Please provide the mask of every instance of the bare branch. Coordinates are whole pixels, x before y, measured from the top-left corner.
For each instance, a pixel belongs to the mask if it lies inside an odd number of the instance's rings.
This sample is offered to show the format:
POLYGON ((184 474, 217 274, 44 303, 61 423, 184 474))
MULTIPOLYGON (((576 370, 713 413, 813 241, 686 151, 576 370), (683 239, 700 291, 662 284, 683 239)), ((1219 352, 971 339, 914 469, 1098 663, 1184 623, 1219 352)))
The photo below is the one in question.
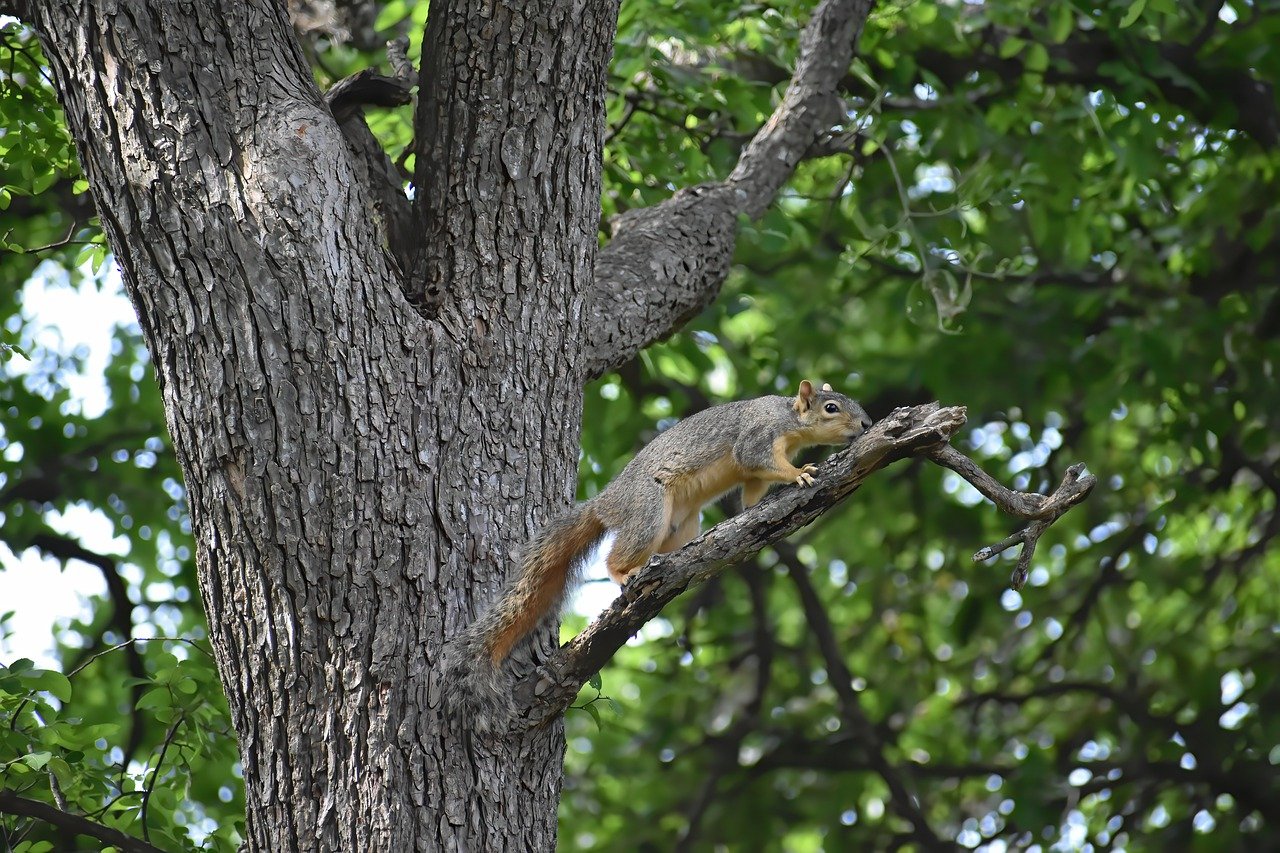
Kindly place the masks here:
MULTIPOLYGON (((514 688, 522 727, 531 728, 551 720, 571 704, 582 684, 598 671, 640 627, 659 613, 665 605, 688 588, 710 581, 729 567, 809 523, 847 498, 874 472, 899 459, 921 454, 963 476, 1004 510, 1034 522, 1003 546, 1024 542, 1025 565, 1021 559, 1012 582, 1017 589, 1025 580, 1035 542, 1049 525, 1088 495, 1097 481, 1092 475, 1082 476, 1084 465, 1072 465, 1058 490, 1048 496, 1016 492, 1003 487, 947 443, 965 423, 965 407, 943 407, 936 403, 894 410, 847 449, 834 454, 820 467, 817 485, 811 489, 788 487, 769 495, 756 506, 721 523, 675 553, 658 554, 630 580, 605 613, 514 688)), ((922 820, 911 820, 921 838, 928 828, 922 820)), ((824 652, 830 665, 834 651, 827 647, 824 652)), ((846 715, 858 716, 845 702, 846 715)), ((906 789, 896 792, 900 798, 907 798, 906 789)), ((910 810, 909 798, 903 807, 910 810)))
POLYGON ((9 791, 0 790, 0 813, 33 818, 75 834, 90 837, 128 853, 163 853, 161 849, 142 840, 84 817, 38 801, 19 796, 9 791))
POLYGON ((1065 512, 1085 499, 1096 485, 1096 476, 1083 474, 1085 466, 1079 463, 1070 466, 1058 488, 1050 496, 1009 490, 988 475, 971 460, 948 445, 940 445, 930 451, 929 456, 937 464, 955 471, 1000 508, 1010 514, 1033 521, 1030 525, 994 544, 980 549, 973 557, 975 562, 985 561, 1020 543, 1023 547, 1010 581, 1012 589, 1020 590, 1025 583, 1039 538, 1065 512))
POLYGON ((167 731, 154 766, 151 770, 151 776, 144 788, 139 816, 142 826, 144 837, 149 843, 150 840, 149 825, 149 804, 161 771, 167 752, 181 727, 185 722, 186 713, 182 713, 167 731))
POLYGON ((886 465, 949 440, 965 422, 965 408, 931 404, 895 410, 844 451, 835 454, 821 466, 815 488, 781 488, 747 511, 720 523, 678 552, 656 555, 622 590, 620 595, 598 620, 554 654, 550 661, 516 686, 517 701, 528 726, 536 726, 558 715, 573 701, 581 684, 602 667, 634 633, 679 594, 718 575, 732 565, 807 524, 852 494, 870 475, 886 465))
POLYGON ((335 118, 367 188, 376 214, 381 218, 386 231, 387 241, 402 270, 409 269, 412 235, 412 211, 404 186, 406 179, 385 152, 364 121, 362 107, 369 106, 389 108, 410 103, 413 83, 412 67, 405 54, 406 43, 396 40, 387 43, 388 60, 397 76, 383 75, 372 69, 366 69, 336 82, 323 96, 335 118))
POLYGON ((851 62, 856 39, 871 7, 871 0, 822 0, 802 34, 796 70, 778 108, 743 151, 733 173, 723 182, 682 191, 656 206, 626 213, 618 221, 613 238, 601 251, 596 262, 594 290, 589 296, 586 336, 585 371, 593 378, 625 362, 648 343, 667 337, 714 299, 728 272, 734 248, 739 214, 758 217, 767 209, 820 134, 828 132, 842 117, 841 102, 835 93, 851 62))

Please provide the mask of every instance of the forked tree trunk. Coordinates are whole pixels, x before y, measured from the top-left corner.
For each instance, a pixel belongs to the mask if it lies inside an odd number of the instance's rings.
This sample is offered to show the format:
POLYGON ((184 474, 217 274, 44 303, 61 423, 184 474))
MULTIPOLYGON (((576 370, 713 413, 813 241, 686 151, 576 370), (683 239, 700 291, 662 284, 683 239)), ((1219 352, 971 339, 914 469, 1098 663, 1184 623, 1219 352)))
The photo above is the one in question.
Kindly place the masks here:
POLYGON ((441 643, 495 594, 517 548, 547 515, 572 497, 581 414, 583 307, 596 247, 605 71, 617 5, 559 0, 509 4, 433 3, 417 126, 420 241, 413 271, 398 270, 356 163, 317 90, 280 3, 146 3, 30 3, 24 14, 40 31, 100 214, 148 343, 189 495, 203 600, 240 744, 246 786, 248 847, 255 850, 552 850, 564 739, 558 723, 494 745, 474 740, 441 711, 441 643))

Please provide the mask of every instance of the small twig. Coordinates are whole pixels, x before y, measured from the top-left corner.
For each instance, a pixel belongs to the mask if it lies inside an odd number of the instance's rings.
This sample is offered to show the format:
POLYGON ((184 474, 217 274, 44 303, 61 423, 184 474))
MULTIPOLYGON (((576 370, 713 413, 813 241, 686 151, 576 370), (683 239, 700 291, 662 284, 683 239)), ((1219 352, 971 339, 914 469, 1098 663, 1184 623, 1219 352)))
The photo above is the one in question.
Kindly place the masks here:
POLYGON ((146 785, 141 804, 139 815, 143 833, 145 839, 150 842, 148 819, 148 810, 150 800, 167 752, 177 732, 185 720, 185 713, 182 713, 169 729, 162 744, 155 766, 151 773, 151 778, 146 785))
POLYGON ((55 774, 49 770, 48 774, 50 790, 56 805, 60 810, 67 811, 67 806, 66 799, 55 774))
POLYGON ((30 248, 24 250, 24 254, 34 254, 64 247, 70 245, 91 245, 98 241, 92 240, 76 240, 72 239, 80 228, 80 222, 73 222, 66 236, 62 239, 43 246, 30 248))
POLYGON ((66 674, 68 678, 77 674, 102 657, 113 652, 133 645, 137 643, 154 641, 184 643, 212 658, 211 652, 201 647, 197 641, 180 637, 157 636, 153 637, 136 637, 114 645, 94 654, 66 674))
POLYGON ((1093 475, 1082 475, 1085 467, 1081 462, 1070 466, 1058 488, 1049 496, 1010 490, 993 479, 970 459, 949 445, 939 445, 927 453, 934 462, 957 473, 1005 512, 1032 521, 1028 526, 993 544, 978 550, 973 557, 974 562, 983 562, 1019 544, 1023 546, 1010 581, 1012 589, 1021 590, 1025 584, 1039 538, 1053 523, 1072 507, 1084 500, 1096 485, 1097 481, 1093 475))
POLYGON ((395 76, 412 84, 415 72, 407 53, 410 40, 406 37, 402 36, 396 39, 386 42, 386 49, 388 61, 395 76))

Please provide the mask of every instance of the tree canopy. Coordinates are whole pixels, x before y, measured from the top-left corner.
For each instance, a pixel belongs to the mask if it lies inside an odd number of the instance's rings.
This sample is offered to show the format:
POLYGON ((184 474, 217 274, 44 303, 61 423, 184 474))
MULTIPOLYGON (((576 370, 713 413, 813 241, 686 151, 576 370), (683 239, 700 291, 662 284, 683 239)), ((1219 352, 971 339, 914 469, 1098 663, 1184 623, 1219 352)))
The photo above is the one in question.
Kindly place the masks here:
MULTIPOLYGON (((897 406, 934 401, 968 407, 969 423, 954 444, 1014 489, 1049 493, 1075 461, 1099 477, 1099 489, 1046 533, 1021 592, 1007 588, 1016 551, 975 565, 972 554, 1014 528, 957 475, 915 459, 878 473, 834 513, 671 605, 610 663, 570 710, 560 837, 564 849, 888 849, 892 846, 1160 850, 1266 849, 1280 844, 1279 548, 1280 357, 1280 101, 1280 10, 1263 3, 1154 0, 952 3, 917 0, 875 6, 840 87, 845 111, 760 218, 741 223, 731 271, 718 297, 674 336, 593 383, 586 392, 579 497, 595 493, 665 424, 712 402, 789 391, 805 376, 830 382, 880 419, 897 406)), ((108 591, 83 618, 57 628, 61 671, 0 660, 0 838, 17 850, 63 849, 77 830, 15 807, 14 796, 86 817, 162 849, 235 849, 244 806, 234 742, 200 607, 184 488, 138 327, 117 328, 104 376, 109 405, 89 415, 68 385, 87 355, 36 342, 48 319, 23 310, 23 286, 37 277, 78 287, 120 287, 36 38, 21 21, 0 29, 0 359, 0 545, 100 568, 108 591), (101 554, 57 518, 76 505, 105 516, 123 549, 101 554)), ((724 180, 786 87, 812 3, 630 0, 622 5, 609 80, 601 240, 677 188, 724 180)), ((386 59, 384 40, 404 36, 417 65, 427 3, 294 4, 294 25, 322 89, 386 59)), ((412 110, 368 110, 368 124, 394 164, 412 174, 412 110)), ((563 636, 581 631, 589 615, 571 614, 563 636)))

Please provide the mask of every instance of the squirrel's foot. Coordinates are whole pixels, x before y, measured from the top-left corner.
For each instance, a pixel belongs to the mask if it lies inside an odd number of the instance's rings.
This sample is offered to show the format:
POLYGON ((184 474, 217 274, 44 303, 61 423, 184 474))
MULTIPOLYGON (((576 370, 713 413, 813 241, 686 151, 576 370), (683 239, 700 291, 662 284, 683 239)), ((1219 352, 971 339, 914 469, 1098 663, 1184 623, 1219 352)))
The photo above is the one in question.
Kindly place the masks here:
POLYGON ((815 479, 812 475, 818 471, 817 466, 810 464, 806 464, 800 471, 794 482, 798 485, 805 486, 811 486, 815 484, 815 479))

